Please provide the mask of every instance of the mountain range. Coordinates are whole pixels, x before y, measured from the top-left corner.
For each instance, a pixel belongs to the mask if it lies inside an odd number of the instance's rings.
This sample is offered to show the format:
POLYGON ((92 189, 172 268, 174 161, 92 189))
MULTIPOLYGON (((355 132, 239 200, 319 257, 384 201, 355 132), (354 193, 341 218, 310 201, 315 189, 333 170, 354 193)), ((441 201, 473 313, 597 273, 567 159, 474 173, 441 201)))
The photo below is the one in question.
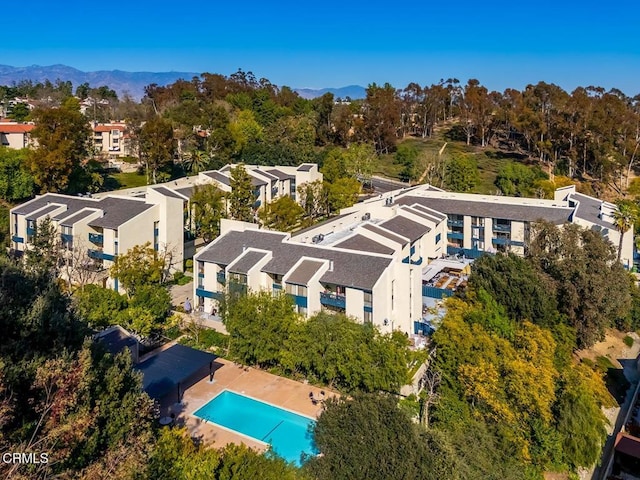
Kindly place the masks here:
MULTIPOLYGON (((24 67, 16 67, 4 65, 0 65, 0 85, 9 85, 25 80, 30 80, 34 82, 43 82, 47 80, 54 82, 59 79, 63 81, 71 81, 74 88, 86 82, 92 87, 97 87, 105 85, 117 92, 120 98, 126 93, 138 101, 144 94, 144 87, 153 83, 163 86, 174 82, 179 79, 190 79, 194 77, 199 77, 200 73, 188 72, 130 72, 118 70, 109 70, 85 72, 65 65, 57 64, 58 65, 44 66, 35 65, 24 67)), ((315 89, 305 88, 292 88, 303 98, 312 99, 323 95, 328 92, 333 93, 336 98, 344 98, 348 96, 353 99, 365 98, 365 90, 362 86, 353 85, 348 87, 315 89)))

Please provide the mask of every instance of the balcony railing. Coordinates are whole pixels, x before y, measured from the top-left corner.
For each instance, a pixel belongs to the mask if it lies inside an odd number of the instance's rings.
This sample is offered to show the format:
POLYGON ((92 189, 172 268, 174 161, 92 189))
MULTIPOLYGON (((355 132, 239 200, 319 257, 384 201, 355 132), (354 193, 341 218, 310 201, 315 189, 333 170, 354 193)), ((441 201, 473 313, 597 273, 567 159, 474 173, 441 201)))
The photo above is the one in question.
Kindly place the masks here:
POLYGON ((502 232, 511 232, 511 225, 509 224, 500 224, 494 223, 493 226, 493 231, 502 232))
POLYGON ((320 301, 322 305, 343 309, 347 308, 346 307, 346 297, 343 295, 331 293, 320 293, 320 301))
POLYGON ((496 238, 492 238, 492 243, 498 245, 507 245, 511 243, 511 242, 510 238, 502 237, 498 237, 496 238))
POLYGON ((216 275, 217 282, 224 285, 226 282, 226 276, 224 271, 219 271, 216 275))
POLYGON ((27 227, 26 231, 28 236, 32 236, 36 234, 36 229, 32 227, 27 227))
POLYGON ((90 242, 95 244, 102 245, 104 242, 104 236, 103 234, 99 234, 89 233, 88 236, 90 242))
POLYGON ((24 239, 23 237, 15 236, 16 235, 12 236, 12 242, 17 243, 24 243, 24 239))
POLYGON ((464 233, 460 232, 448 232, 447 234, 447 238, 450 239, 464 239, 464 233))
POLYGON ((248 285, 235 282, 229 282, 229 292, 233 294, 235 294, 246 295, 247 291, 247 286, 248 285))
POLYGON ((300 307, 307 308, 308 302, 308 300, 306 296, 295 295, 291 294, 286 294, 289 295, 293 300, 295 305, 300 307))
POLYGON ((487 253, 483 251, 476 249, 471 249, 459 248, 451 246, 447 246, 447 255, 463 255, 467 258, 472 259, 478 259, 481 255, 487 253))
POLYGON ((222 300, 224 296, 223 292, 217 291, 209 291, 201 288, 197 288, 196 291, 196 296, 199 297, 210 298, 218 300, 222 300))
POLYGON ((103 251, 95 249, 88 249, 88 254, 89 258, 90 258, 98 260, 107 260, 111 261, 115 260, 115 255, 104 253, 103 251))
POLYGON ((282 284, 274 283, 272 285, 273 290, 282 290, 282 284))
POLYGON ((73 235, 69 234, 66 234, 62 233, 61 236, 61 238, 64 243, 68 243, 72 241, 73 239, 73 235))
POLYGON ((453 219, 448 219, 447 224, 449 226, 462 226, 464 225, 464 221, 463 220, 453 219))

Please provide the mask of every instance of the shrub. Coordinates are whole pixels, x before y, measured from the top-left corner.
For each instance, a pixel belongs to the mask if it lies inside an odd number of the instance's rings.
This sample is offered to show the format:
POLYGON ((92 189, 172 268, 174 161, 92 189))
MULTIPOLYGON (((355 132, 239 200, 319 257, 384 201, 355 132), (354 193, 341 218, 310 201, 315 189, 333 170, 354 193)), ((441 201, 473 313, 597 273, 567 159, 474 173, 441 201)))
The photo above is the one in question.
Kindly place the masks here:
POLYGON ((616 368, 608 357, 604 356, 598 356, 596 359, 596 368, 600 370, 604 373, 605 373, 610 369, 614 369, 616 368))
POLYGON ((626 336, 625 336, 623 340, 624 344, 628 347, 632 347, 634 343, 634 339, 630 336, 628 335, 626 336))

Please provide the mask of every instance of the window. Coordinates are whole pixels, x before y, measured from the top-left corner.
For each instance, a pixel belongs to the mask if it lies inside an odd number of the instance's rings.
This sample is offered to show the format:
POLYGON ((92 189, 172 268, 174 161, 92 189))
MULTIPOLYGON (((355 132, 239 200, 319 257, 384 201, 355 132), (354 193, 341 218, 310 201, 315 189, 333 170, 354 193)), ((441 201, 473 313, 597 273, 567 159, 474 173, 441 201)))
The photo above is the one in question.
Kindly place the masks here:
POLYGON ((364 294, 364 305, 370 307, 371 307, 372 303, 372 292, 368 291, 365 291, 364 294))
POLYGON ((435 238, 435 243, 438 244, 440 243, 441 239, 441 235, 442 234, 438 233, 435 238))
POLYGON ((372 321, 372 312, 364 311, 363 318, 364 322, 367 323, 371 323, 372 321))

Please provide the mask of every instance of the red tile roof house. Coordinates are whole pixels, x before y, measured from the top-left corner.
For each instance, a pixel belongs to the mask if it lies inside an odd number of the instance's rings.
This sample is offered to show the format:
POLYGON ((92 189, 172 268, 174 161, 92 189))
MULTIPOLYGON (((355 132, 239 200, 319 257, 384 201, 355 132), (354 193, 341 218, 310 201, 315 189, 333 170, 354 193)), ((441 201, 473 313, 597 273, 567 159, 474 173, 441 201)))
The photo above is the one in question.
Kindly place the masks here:
POLYGON ((35 125, 12 122, 6 122, 4 123, 0 123, 0 145, 14 149, 20 149, 25 148, 31 144, 30 133, 35 127, 35 125))

